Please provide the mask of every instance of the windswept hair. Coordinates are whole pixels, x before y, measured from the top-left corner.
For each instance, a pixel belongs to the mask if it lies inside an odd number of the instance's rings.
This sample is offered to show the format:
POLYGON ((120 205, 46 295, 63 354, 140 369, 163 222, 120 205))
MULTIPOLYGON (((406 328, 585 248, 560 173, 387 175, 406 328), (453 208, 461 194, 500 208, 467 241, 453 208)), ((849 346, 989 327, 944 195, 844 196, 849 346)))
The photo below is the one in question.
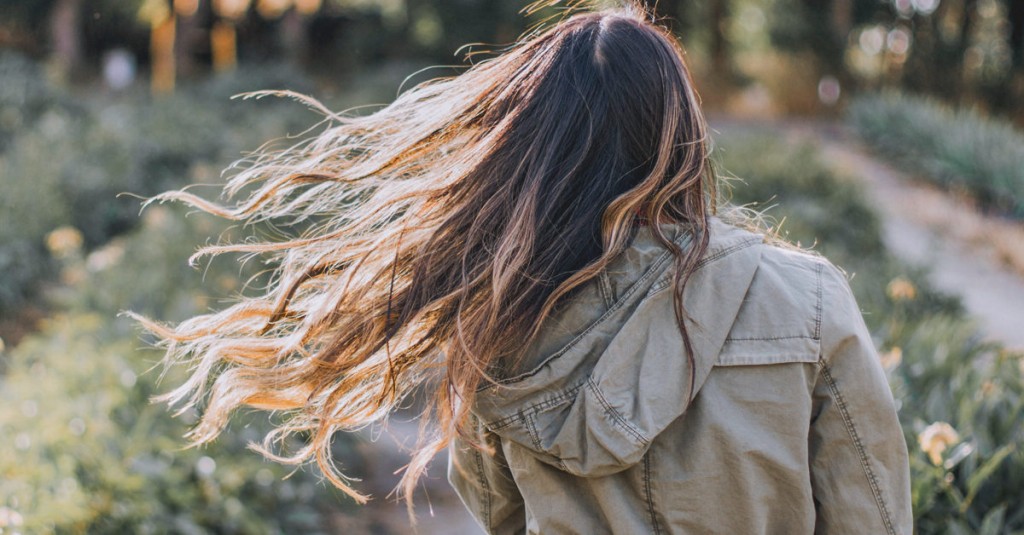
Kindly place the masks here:
POLYGON ((708 221, 715 204, 715 178, 708 159, 707 129, 679 43, 644 10, 632 4, 618 9, 574 12, 529 33, 501 54, 468 67, 461 75, 422 82, 374 113, 360 116, 330 113, 311 98, 305 101, 325 113, 326 126, 300 143, 284 150, 265 149, 232 168, 222 205, 184 191, 167 192, 149 201, 175 200, 231 220, 297 230, 288 239, 207 246, 197 256, 236 253, 262 255, 274 268, 272 281, 261 295, 241 298, 228 308, 169 326, 137 317, 166 350, 167 363, 187 363, 191 378, 160 398, 174 405, 202 408, 202 417, 188 437, 196 444, 216 439, 235 409, 245 406, 284 411, 287 416, 256 449, 277 462, 299 464, 314 459, 331 482, 359 502, 366 500, 332 462, 331 435, 380 422, 415 391, 428 394, 419 443, 399 485, 407 498, 432 457, 463 431, 477 391, 512 366, 554 308, 628 247, 640 219, 649 223, 658 240, 675 255, 675 312, 688 349, 681 292, 708 244, 708 221), (692 236, 685 251, 665 236, 659 223, 676 222, 692 236), (306 440, 299 451, 281 452, 277 444, 296 433, 306 440))

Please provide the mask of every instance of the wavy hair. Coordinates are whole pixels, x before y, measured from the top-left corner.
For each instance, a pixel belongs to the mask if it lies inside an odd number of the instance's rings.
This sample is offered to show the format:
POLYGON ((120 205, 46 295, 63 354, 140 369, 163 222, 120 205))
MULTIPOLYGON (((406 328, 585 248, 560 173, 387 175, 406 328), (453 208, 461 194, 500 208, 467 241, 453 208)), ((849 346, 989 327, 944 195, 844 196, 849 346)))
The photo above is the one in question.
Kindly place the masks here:
POLYGON ((187 437, 196 445, 216 439, 235 410, 243 406, 282 411, 288 416, 254 448, 275 461, 297 465, 314 459, 329 481, 359 502, 366 501, 331 459, 331 435, 381 421, 415 391, 427 394, 419 441, 398 487, 408 497, 431 458, 457 436, 468 436, 466 422, 477 390, 495 380, 496 370, 509 369, 555 307, 602 270, 629 245, 639 221, 677 223, 693 235, 684 251, 652 224, 657 239, 675 255, 675 311, 688 348, 681 292, 708 244, 708 220, 715 210, 715 177, 708 158, 707 127, 678 41, 641 8, 631 3, 624 8, 573 12, 544 27, 535 28, 500 54, 471 66, 459 75, 420 83, 377 112, 360 116, 334 113, 307 97, 294 94, 325 114, 325 126, 289 149, 264 149, 232 168, 220 204, 182 190, 164 193, 147 202, 176 200, 230 220, 297 230, 280 240, 213 245, 199 249, 196 256, 236 253, 260 255, 274 265, 271 283, 256 296, 242 297, 225 309, 169 326, 136 316, 166 350, 167 364, 186 363, 190 378, 158 399, 186 408, 201 407, 201 418, 187 437), (306 439, 298 451, 280 452, 281 441, 295 434, 306 439))

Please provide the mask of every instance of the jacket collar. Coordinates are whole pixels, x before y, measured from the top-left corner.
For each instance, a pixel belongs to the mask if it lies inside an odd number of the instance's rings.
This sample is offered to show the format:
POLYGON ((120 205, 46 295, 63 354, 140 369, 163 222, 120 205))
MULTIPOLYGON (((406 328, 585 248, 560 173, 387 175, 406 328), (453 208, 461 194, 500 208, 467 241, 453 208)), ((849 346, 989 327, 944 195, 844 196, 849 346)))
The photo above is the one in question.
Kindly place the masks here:
MULTIPOLYGON (((688 283, 683 296, 688 331, 694 352, 694 392, 688 392, 691 370, 674 315, 671 254, 654 239, 651 229, 641 228, 626 254, 609 268, 609 279, 621 288, 611 306, 599 307, 584 295, 546 322, 539 340, 528 348, 525 361, 535 363, 529 370, 479 392, 473 411, 492 431, 520 445, 545 462, 576 475, 599 476, 621 471, 640 461, 653 438, 682 415, 713 366, 736 317, 758 265, 764 237, 711 218, 709 248, 688 283)), ((668 225, 662 227, 681 247, 689 246, 688 236, 677 227, 668 225)))

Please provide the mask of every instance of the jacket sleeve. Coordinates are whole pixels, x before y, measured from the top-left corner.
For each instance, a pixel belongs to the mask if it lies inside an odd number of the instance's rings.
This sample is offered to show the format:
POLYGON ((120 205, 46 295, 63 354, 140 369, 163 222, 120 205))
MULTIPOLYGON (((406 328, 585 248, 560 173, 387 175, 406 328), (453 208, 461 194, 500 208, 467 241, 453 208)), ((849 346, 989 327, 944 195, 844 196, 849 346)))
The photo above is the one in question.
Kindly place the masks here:
POLYGON ((820 367, 813 393, 813 408, 809 439, 809 458, 817 519, 816 534, 874 533, 894 535, 912 533, 912 520, 908 450, 898 419, 894 401, 873 342, 845 276, 831 264, 823 263, 820 267, 818 325, 821 348, 820 367))
POLYGON ((525 533, 526 516, 524 502, 505 459, 500 438, 489 430, 475 417, 471 416, 470 427, 475 430, 477 440, 492 450, 493 454, 475 448, 462 439, 453 440, 449 450, 448 479, 463 503, 487 533, 497 535, 525 533))

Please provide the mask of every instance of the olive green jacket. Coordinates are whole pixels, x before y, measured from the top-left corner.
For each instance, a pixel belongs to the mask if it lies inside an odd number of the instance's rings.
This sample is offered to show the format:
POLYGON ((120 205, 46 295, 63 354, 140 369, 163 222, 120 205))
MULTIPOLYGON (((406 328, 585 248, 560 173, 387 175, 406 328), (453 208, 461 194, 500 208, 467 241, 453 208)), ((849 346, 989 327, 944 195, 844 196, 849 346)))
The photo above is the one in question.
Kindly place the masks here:
MULTIPOLYGON (((823 258, 766 243, 762 236, 712 219, 710 247, 687 286, 683 297, 696 365, 691 371, 674 315, 670 254, 654 240, 649 228, 641 228, 628 251, 544 324, 541 337, 526 350, 523 367, 500 385, 482 389, 474 405, 472 423, 481 442, 493 448, 493 455, 456 441, 450 449, 449 480, 474 516, 488 533, 757 534, 845 533, 856 534, 910 534, 912 525, 907 447, 897 419, 893 398, 871 338, 844 275, 823 258), (691 373, 695 374, 695 394, 688 393, 691 373)), ((664 226, 682 247, 688 238, 676 227, 664 226)))

